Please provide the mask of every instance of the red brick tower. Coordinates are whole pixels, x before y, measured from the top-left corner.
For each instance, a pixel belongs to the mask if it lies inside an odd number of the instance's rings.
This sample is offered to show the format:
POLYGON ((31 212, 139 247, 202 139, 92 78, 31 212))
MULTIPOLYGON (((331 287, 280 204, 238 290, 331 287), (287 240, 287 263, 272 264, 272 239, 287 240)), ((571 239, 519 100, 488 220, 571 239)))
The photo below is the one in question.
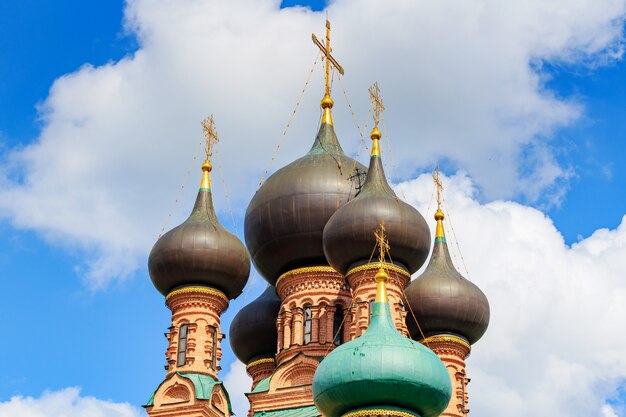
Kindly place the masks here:
POLYGON ((220 326, 220 316, 228 306, 229 302, 240 294, 249 276, 250 262, 246 249, 240 241, 220 224, 214 211, 211 191, 210 172, 212 167, 210 161, 212 146, 218 141, 212 116, 202 123, 207 137, 207 155, 202 167, 202 179, 195 205, 188 219, 164 235, 155 244, 149 256, 149 271, 155 287, 165 296, 166 304, 172 313, 172 324, 166 336, 168 340, 166 374, 164 381, 160 384, 145 407, 150 417, 228 417, 231 413, 228 395, 218 376, 221 354, 220 342, 223 338, 220 326))

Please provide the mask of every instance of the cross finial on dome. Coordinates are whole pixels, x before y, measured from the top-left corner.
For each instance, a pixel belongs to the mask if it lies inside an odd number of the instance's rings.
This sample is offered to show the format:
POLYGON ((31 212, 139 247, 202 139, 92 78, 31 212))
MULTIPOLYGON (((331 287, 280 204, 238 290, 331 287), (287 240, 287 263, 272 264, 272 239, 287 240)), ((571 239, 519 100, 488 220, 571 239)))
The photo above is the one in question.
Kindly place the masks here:
POLYGON ((380 157, 381 153, 380 152, 379 141, 382 136, 380 131, 378 128, 381 113, 385 109, 382 100, 380 96, 380 90, 379 86, 376 81, 369 89, 370 98, 372 103, 373 108, 374 120, 374 126, 370 134, 372 141, 372 147, 371 156, 375 156, 380 157))
POLYGON ((219 142, 218 134, 215 126, 213 114, 201 121, 201 123, 205 137, 205 150, 206 158, 202 165, 203 176, 201 182, 200 189, 210 191, 211 187, 210 174, 212 167, 210 160, 213 153, 213 146, 219 142))
POLYGON ((442 222, 445 216, 441 208, 442 206, 443 194, 443 186, 440 178, 438 165, 433 174, 432 174, 437 194, 437 210, 434 217, 437 222, 435 239, 440 238, 445 239, 445 235, 442 222))
POLYGON ((382 263, 385 261, 386 255, 388 255, 390 247, 386 236, 384 224, 384 220, 381 220, 379 228, 375 230, 374 234, 376 239, 376 245, 379 250, 379 262, 382 263))
POLYGON ((437 200, 438 210, 442 209, 441 208, 442 198, 443 186, 441 181, 440 178, 438 164, 435 170, 432 175, 435 184, 437 195, 437 200))
POLYGON ((211 115, 205 119, 201 122, 203 130, 206 140, 205 146, 206 160, 209 160, 212 155, 214 145, 219 142, 218 134, 215 125, 214 121, 214 117, 211 113, 211 115))
POLYGON ((374 117, 374 127, 378 127, 380 119, 380 115, 385 108, 383 104, 382 98, 380 96, 380 89, 377 81, 369 88, 370 98, 373 105, 374 117))
POLYGON ((332 64, 337 71, 342 75, 344 75, 344 70, 331 54, 332 50, 330 44, 330 30, 331 28, 330 21, 326 18, 326 40, 325 44, 319 41, 315 34, 312 34, 313 43, 321 50, 325 63, 325 94, 321 102, 321 106, 324 110, 322 122, 331 125, 333 124, 330 110, 333 106, 334 103, 330 96, 330 65, 332 64))

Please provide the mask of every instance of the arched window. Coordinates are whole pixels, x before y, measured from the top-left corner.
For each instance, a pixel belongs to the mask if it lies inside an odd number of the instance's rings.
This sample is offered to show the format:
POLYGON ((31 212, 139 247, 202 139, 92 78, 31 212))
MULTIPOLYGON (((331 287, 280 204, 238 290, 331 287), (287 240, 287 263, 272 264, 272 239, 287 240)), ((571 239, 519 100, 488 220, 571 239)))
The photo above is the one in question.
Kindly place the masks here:
POLYGON ((304 311, 304 343, 305 345, 310 343, 311 341, 312 325, 312 314, 310 306, 305 306, 304 311))
POLYGON ((337 305, 335 311, 333 319, 333 329, 334 341, 333 341, 336 346, 343 344, 343 308, 339 305, 337 305))
POLYGON ((185 365, 186 361, 187 338, 188 336, 188 324, 184 324, 180 326, 179 333, 178 347, 177 366, 181 366, 185 365))

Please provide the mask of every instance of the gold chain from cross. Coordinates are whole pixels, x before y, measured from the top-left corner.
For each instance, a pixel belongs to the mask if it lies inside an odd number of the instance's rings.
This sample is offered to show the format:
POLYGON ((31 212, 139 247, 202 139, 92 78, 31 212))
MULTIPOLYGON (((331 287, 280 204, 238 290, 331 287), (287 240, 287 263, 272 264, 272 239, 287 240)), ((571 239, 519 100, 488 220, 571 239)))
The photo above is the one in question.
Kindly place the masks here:
POLYGON ((384 263, 387 254, 389 253, 390 247, 386 236, 384 224, 384 219, 380 223, 380 228, 376 229, 374 233, 379 251, 379 261, 381 264, 384 263))
POLYGON ((314 44, 318 46, 322 53, 325 59, 325 95, 330 97, 330 64, 332 64, 343 77, 344 73, 344 70, 331 54, 332 50, 330 40, 330 22, 327 18, 326 23, 326 43, 324 44, 318 40, 314 33, 312 35, 312 39, 314 44))
POLYGON ((380 115, 385 108, 384 107, 383 102, 380 96, 380 91, 379 86, 376 81, 369 89, 370 97, 373 107, 374 119, 375 127, 379 126, 380 115))
POLYGON ((213 146, 220 141, 219 140, 217 130, 215 126, 213 114, 208 117, 201 122, 203 130, 206 140, 205 149, 206 155, 206 159, 209 160, 212 155, 213 151, 213 146))
POLYGON ((442 197, 443 187, 439 174, 439 169, 437 165, 436 169, 433 174, 432 174, 436 189, 437 193, 437 200, 438 208, 440 211, 441 207, 442 197))

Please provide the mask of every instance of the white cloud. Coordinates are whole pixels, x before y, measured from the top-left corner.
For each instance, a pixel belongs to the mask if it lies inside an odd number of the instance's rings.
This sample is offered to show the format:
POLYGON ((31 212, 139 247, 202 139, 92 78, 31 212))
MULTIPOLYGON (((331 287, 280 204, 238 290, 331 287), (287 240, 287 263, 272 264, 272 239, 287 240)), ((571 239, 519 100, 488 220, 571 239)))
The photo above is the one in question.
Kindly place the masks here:
MULTIPOLYGON (((83 252, 88 261, 82 266, 91 288, 105 287, 112 279, 128 277, 141 264, 164 223, 170 228, 188 212, 199 171, 191 156, 200 154, 200 118, 215 112, 222 139, 218 150, 237 214, 242 213, 271 157, 316 53, 309 34, 323 32, 323 15, 303 8, 279 9, 279 0, 204 1, 128 0, 125 28, 139 38, 140 49, 132 56, 97 68, 87 65, 56 80, 40 110, 45 125, 36 143, 11 153, 0 169, 0 214, 17 226, 36 230, 55 243, 83 252), (180 201, 169 219, 168 212, 175 197, 180 201), (187 186, 179 196, 181 183, 187 186)), ((328 7, 334 24, 335 54, 346 70, 345 82, 362 126, 367 110, 366 87, 375 79, 381 83, 387 110, 385 123, 393 142, 400 174, 405 179, 445 158, 475 177, 484 199, 523 196, 531 201, 547 195, 557 201, 572 172, 558 163, 547 141, 559 127, 573 123, 583 111, 582 104, 557 97, 543 86, 542 62, 598 65, 620 57, 625 1, 607 0, 502 1, 498 0, 394 2, 337 0, 328 7)), ((321 93, 320 64, 273 169, 303 154, 310 145, 316 129, 321 93)), ((345 148, 356 151, 358 137, 339 86, 335 80, 335 122, 345 148)), ((228 208, 221 194, 216 203, 224 213, 228 208)), ((221 179, 217 171, 214 180, 219 192, 221 179)))
POLYGON ((224 385, 228 391, 233 411, 236 416, 241 417, 246 417, 249 409, 249 403, 244 393, 249 392, 252 384, 252 380, 247 374, 245 365, 238 360, 234 360, 231 364, 229 369, 224 378, 224 385))
POLYGON ((138 417, 146 415, 137 408, 125 403, 118 403, 97 399, 93 397, 81 397, 79 388, 67 388, 59 391, 45 392, 38 398, 17 396, 13 397, 8 402, 0 402, 0 417, 124 417, 138 417))
MULTIPOLYGON (((626 379, 626 359, 623 354, 626 335, 621 329, 626 328, 626 215, 616 230, 601 229, 570 247, 564 244, 563 238, 550 219, 539 210, 510 201, 494 201, 483 205, 476 201, 476 185, 462 172, 444 180, 445 194, 450 211, 446 224, 449 241, 456 235, 471 279, 488 295, 492 313, 490 326, 484 338, 475 345, 473 353, 468 360, 468 371, 472 381, 470 385, 470 404, 473 414, 489 417, 527 415, 529 411, 538 416, 568 415, 584 417, 598 415, 611 416, 617 414, 605 401, 612 400, 626 379)), ((409 201, 426 213, 432 189, 432 179, 426 174, 412 181, 401 184, 399 188, 409 201)), ((459 270, 464 271, 456 245, 449 243, 459 270)), ((435 206, 431 204, 428 219, 431 224, 435 206)), ((626 405, 626 400, 622 398, 619 404, 626 405)))
POLYGON ((613 408, 609 405, 604 405, 602 408, 602 417, 619 417, 615 412, 613 408))

